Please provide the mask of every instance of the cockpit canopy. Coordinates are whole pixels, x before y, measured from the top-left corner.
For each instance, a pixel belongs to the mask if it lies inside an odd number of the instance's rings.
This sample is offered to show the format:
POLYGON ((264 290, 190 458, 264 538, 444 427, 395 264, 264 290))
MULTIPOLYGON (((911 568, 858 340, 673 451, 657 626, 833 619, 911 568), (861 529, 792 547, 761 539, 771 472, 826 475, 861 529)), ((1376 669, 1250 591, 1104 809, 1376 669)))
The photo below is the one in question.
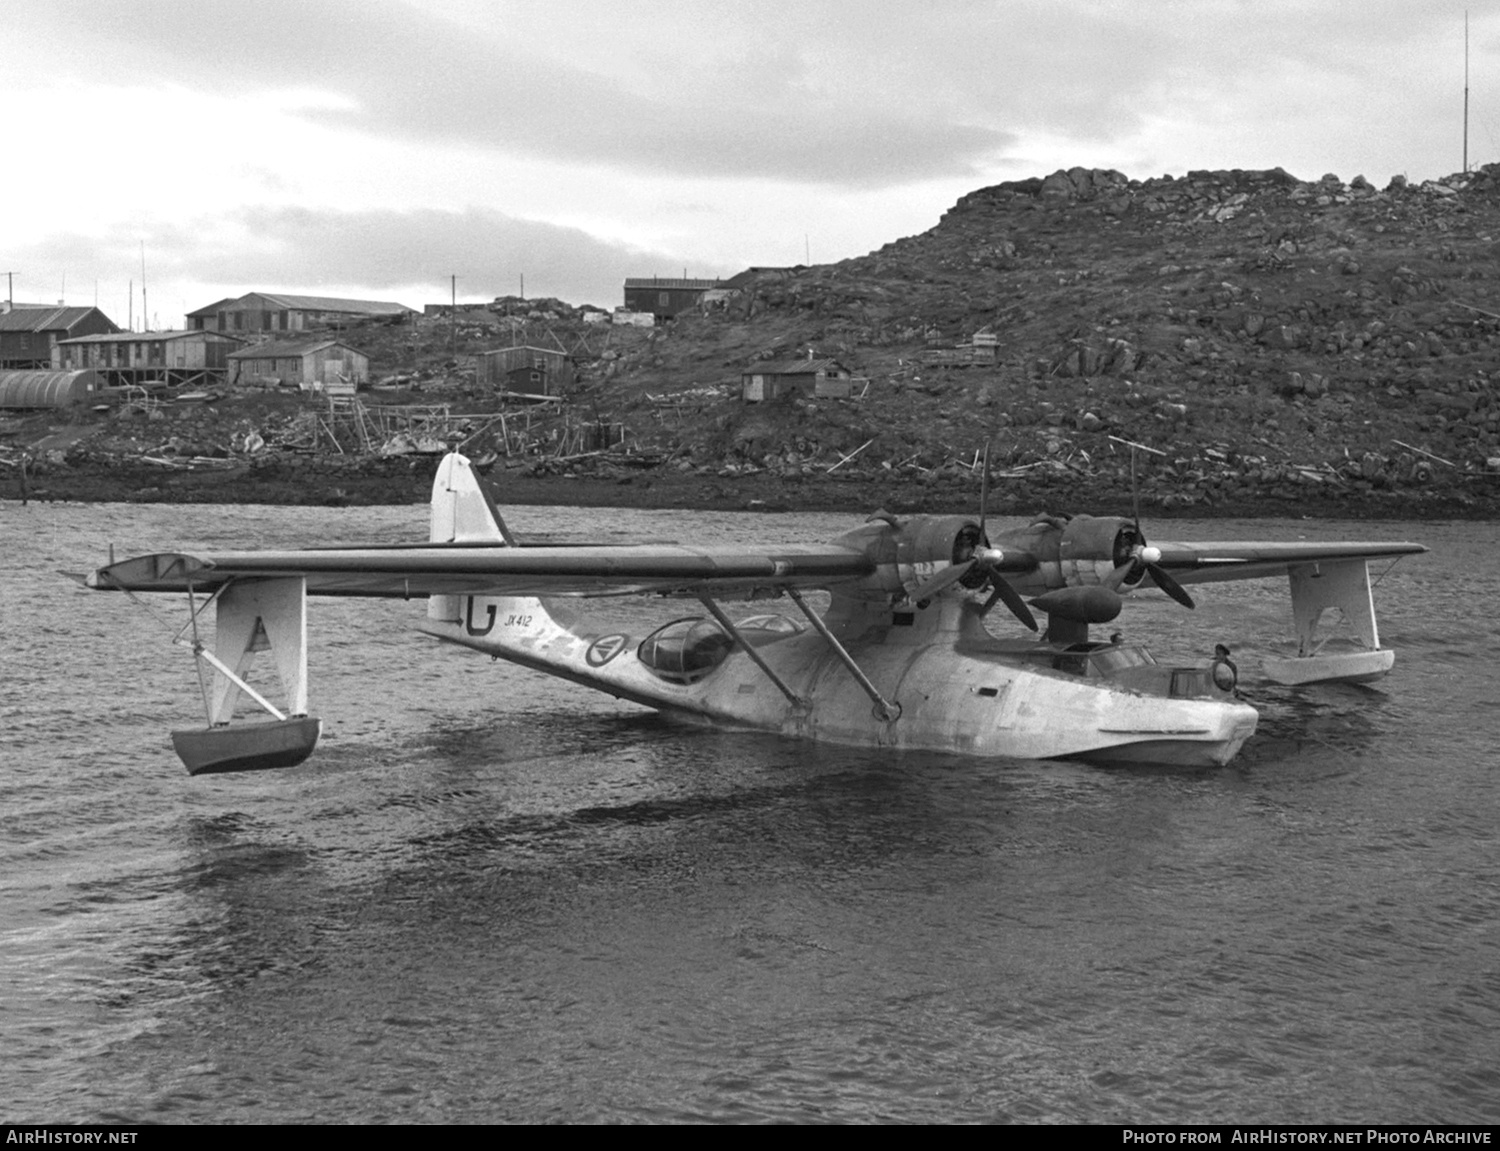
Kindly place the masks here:
POLYGON ((658 629, 640 643, 637 653, 642 663, 663 679, 673 683, 688 684, 696 682, 714 670, 728 655, 735 641, 714 621, 700 616, 674 620, 658 629))
MULTIPOLYGON (((639 660, 660 678, 670 683, 693 684, 706 677, 726 659, 735 645, 735 640, 714 620, 704 617, 688 617, 672 621, 653 632, 642 641, 637 650, 639 660)), ((796 620, 775 614, 750 617, 736 623, 735 627, 746 643, 758 647, 802 634, 803 626, 796 620)))

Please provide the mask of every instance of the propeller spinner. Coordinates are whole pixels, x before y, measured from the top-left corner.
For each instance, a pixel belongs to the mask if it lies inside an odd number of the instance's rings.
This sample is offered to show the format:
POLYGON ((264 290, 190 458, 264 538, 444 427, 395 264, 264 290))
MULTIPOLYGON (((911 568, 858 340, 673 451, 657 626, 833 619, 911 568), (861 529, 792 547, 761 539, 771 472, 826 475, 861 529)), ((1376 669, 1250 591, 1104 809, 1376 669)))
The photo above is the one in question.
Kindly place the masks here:
POLYGON ((1116 541, 1114 561, 1117 566, 1102 583, 1115 592, 1123 585, 1135 586, 1145 574, 1149 574, 1156 586, 1176 602, 1189 609, 1196 608, 1192 598, 1160 564, 1162 552, 1148 544, 1140 525, 1139 505, 1135 466, 1136 452, 1132 444, 1131 459, 1131 483, 1133 522, 1130 526, 1122 529, 1116 541))

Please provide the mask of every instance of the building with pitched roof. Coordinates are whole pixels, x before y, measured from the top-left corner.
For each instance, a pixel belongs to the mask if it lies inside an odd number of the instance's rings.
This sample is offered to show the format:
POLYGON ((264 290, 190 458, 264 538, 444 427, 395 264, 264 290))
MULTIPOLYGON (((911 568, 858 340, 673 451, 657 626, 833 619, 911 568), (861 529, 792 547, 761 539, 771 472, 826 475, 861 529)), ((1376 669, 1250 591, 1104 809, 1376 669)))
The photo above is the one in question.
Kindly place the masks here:
POLYGON ((242 345, 244 340, 215 332, 175 330, 154 332, 118 332, 77 337, 57 342, 51 366, 60 371, 93 370, 113 386, 129 384, 159 383, 174 387, 197 387, 226 383, 229 353, 242 345))
POLYGON ((715 279, 663 278, 655 277, 643 278, 631 277, 624 281, 624 307, 626 311, 652 314, 659 320, 669 318, 697 306, 706 292, 720 286, 721 282, 715 279))
POLYGON ((296 386, 304 390, 353 391, 369 377, 369 357, 333 337, 315 337, 301 340, 264 342, 229 353, 231 384, 258 384, 264 386, 296 386))
POLYGON ((97 307, 16 307, 0 314, 0 369, 50 369, 53 365, 54 351, 59 341, 74 337, 102 333, 113 333, 121 330, 97 307))
POLYGON ((221 300, 190 313, 186 316, 189 329, 216 331, 233 334, 300 332, 345 326, 367 320, 383 320, 398 322, 416 314, 415 310, 399 303, 324 297, 253 292, 237 298, 221 300))
POLYGON ((853 384, 852 372, 835 359, 823 357, 759 362, 747 366, 742 372, 742 399, 746 402, 768 401, 792 392, 824 398, 846 397, 850 395, 853 384))
POLYGON ((480 386, 504 392, 532 395, 556 395, 575 381, 575 368, 567 353, 559 349, 518 346, 481 353, 476 360, 476 381, 480 386))

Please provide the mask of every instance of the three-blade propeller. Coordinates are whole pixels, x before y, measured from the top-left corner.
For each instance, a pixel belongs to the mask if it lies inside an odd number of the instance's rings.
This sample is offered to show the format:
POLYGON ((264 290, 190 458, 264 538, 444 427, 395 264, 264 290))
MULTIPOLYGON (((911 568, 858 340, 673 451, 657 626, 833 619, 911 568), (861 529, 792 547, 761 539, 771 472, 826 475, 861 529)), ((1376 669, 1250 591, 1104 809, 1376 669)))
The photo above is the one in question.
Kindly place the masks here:
POLYGON ((1192 598, 1160 564, 1161 550, 1148 545, 1140 525, 1139 503, 1136 476, 1136 447, 1132 445, 1130 466, 1133 520, 1133 539, 1129 559, 1117 566, 1101 583, 1115 592, 1124 584, 1135 585, 1145 573, 1150 575, 1155 585, 1175 601, 1189 609, 1196 608, 1192 598))
POLYGON ((1136 535, 1139 542, 1132 547, 1130 559, 1117 567, 1102 581, 1102 585, 1116 591, 1124 584, 1136 584, 1144 574, 1149 574, 1156 586, 1174 600, 1186 608, 1192 609, 1196 606, 1192 598, 1166 570, 1160 566, 1161 553, 1159 549, 1146 544, 1137 527, 1136 535))
POLYGON ((925 607, 932 597, 955 583, 963 581, 976 590, 988 585, 993 591, 980 609, 981 616, 986 615, 997 602, 1003 602, 1019 622, 1032 631, 1039 630, 1034 615, 1020 595, 1005 579, 998 568, 1005 558, 1001 549, 991 547, 985 533, 990 467, 990 446, 987 441, 984 448, 979 521, 976 540, 968 559, 948 567, 910 593, 909 598, 920 607, 925 607), (984 577, 976 582, 970 579, 975 573, 984 577))

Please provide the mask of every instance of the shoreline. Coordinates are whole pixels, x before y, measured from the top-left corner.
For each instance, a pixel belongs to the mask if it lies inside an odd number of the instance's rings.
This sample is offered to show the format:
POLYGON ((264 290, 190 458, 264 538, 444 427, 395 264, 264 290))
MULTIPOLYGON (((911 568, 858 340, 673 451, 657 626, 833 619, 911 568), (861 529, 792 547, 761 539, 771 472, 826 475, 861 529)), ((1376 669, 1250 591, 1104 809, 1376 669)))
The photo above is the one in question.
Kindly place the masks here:
MULTIPOLYGON (((500 505, 580 506, 711 511, 826 511, 868 515, 880 509, 899 514, 977 512, 979 477, 966 472, 923 475, 788 475, 767 471, 724 475, 710 470, 606 468, 589 473, 536 474, 528 467, 495 464, 487 473, 500 505)), ((45 465, 28 476, 24 495, 20 475, 12 472, 0 493, 6 502, 161 503, 290 506, 358 506, 427 504, 437 460, 433 455, 380 458, 273 457, 222 467, 166 467, 133 462, 45 465)), ((1500 520, 1500 476, 1466 474, 1419 488, 1372 491, 1330 482, 1246 486, 1188 497, 1142 489, 1139 499, 1141 513, 1158 519, 1273 518, 1398 520, 1429 519, 1500 520)), ((990 512, 1025 516, 1045 512, 1132 515, 1132 497, 1110 476, 1034 476, 991 479, 990 512)))

